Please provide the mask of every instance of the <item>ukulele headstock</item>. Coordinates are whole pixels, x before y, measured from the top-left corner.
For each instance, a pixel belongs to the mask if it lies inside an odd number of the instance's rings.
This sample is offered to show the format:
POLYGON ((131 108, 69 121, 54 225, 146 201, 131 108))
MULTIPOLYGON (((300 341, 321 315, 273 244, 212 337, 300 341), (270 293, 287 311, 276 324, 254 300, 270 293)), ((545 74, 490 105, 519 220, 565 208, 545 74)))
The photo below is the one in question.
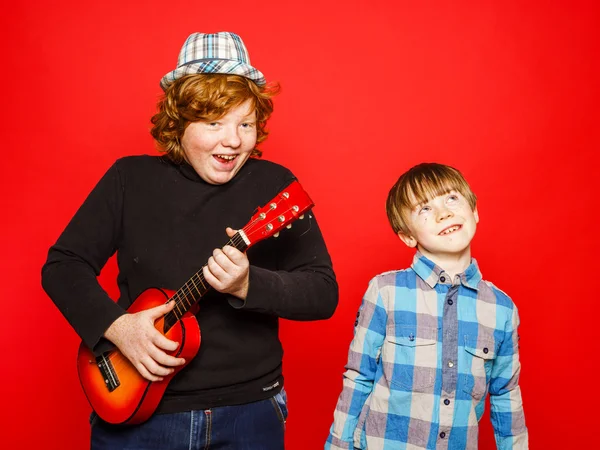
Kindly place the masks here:
POLYGON ((298 181, 294 181, 284 189, 265 205, 257 210, 249 222, 242 230, 247 244, 250 246, 258 242, 271 236, 277 236, 282 229, 290 227, 292 222, 303 217, 304 213, 310 209, 314 204, 308 195, 304 190, 298 181))

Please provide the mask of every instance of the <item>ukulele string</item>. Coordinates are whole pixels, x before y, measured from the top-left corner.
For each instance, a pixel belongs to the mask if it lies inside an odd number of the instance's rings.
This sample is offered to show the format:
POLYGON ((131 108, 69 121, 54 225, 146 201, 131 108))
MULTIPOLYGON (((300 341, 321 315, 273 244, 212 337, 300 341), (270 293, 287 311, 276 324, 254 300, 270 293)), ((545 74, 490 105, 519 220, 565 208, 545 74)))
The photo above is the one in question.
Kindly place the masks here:
MULTIPOLYGON (((187 309, 184 308, 182 314, 180 308, 184 302, 189 303, 188 308, 211 288, 206 286, 207 283, 203 274, 203 270, 201 269, 192 276, 189 281, 184 284, 168 301, 174 300, 177 301, 173 310, 177 309, 178 319, 183 316, 187 309), (200 292, 193 278, 197 278, 200 282, 205 290, 204 294, 200 292), (191 280, 194 288, 198 293, 199 295, 197 299, 189 286, 189 282, 191 280), (192 301, 188 301, 188 295, 192 297, 192 301)), ((229 241, 226 245, 232 245, 238 249, 241 244, 246 242, 238 231, 229 241)), ((241 229, 246 233, 257 223, 264 219, 256 218, 241 229)), ((274 202, 276 206, 270 210, 276 210, 277 206, 285 199, 281 198, 274 202)), ((291 208, 288 208, 284 213, 290 212, 291 208)))
MULTIPOLYGON (((164 320, 168 314, 173 313, 177 310, 176 316, 179 315, 178 319, 182 317, 185 312, 181 313, 180 308, 184 302, 189 303, 187 308, 191 307, 196 300, 190 286, 188 286, 191 280, 194 288, 200 297, 210 290, 210 286, 206 286, 206 281, 203 275, 203 268, 192 276, 168 301, 175 300, 175 305, 172 311, 163 316, 164 320), (203 293, 199 292, 197 284, 193 281, 196 277, 206 291, 203 293), (192 297, 193 301, 188 300, 188 294, 192 297)), ((119 351, 112 351, 105 357, 110 361, 116 376, 122 368, 131 366, 137 371, 131 362, 119 351)), ((238 248, 238 245, 246 242, 238 231, 225 245, 232 245, 238 248)), ((246 233, 250 233, 253 227, 264 219, 257 217, 249 222, 242 230, 246 233)), ((279 204, 285 199, 281 198, 275 202, 276 206, 270 210, 276 209, 279 204)), ((294 208, 289 208, 282 213, 286 214, 294 208)))
MULTIPOLYGON (((172 300, 176 301, 174 309, 171 312, 177 311, 176 315, 178 319, 182 317, 189 308, 207 292, 210 290, 210 286, 206 281, 203 272, 203 268, 192 276, 167 302, 172 300), (196 278, 201 284, 205 292, 201 292, 198 288, 198 286, 194 280, 196 278), (193 286, 198 295, 196 296, 192 290, 193 286), (180 307, 184 306, 182 314, 180 307), (192 285, 190 287, 190 281, 192 285), (187 297, 191 297, 191 300, 187 297)), ((238 232, 224 245, 231 245, 237 248, 243 241, 243 239, 238 232)))

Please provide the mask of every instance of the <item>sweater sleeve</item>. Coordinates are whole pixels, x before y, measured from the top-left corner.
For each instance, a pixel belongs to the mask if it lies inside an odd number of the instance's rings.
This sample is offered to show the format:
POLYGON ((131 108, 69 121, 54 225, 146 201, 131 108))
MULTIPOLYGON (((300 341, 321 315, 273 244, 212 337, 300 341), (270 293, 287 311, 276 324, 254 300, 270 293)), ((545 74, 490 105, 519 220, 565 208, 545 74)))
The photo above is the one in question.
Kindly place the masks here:
POLYGON ((312 212, 305 215, 305 219, 297 221, 292 228, 281 233, 276 256, 278 270, 270 270, 253 265, 251 260, 248 295, 245 302, 235 299, 229 299, 232 306, 269 314, 292 320, 316 320, 330 318, 335 310, 338 300, 338 287, 329 254, 314 214, 312 212))
POLYGON ((112 322, 125 313, 124 309, 115 303, 102 288, 98 282, 97 277, 108 259, 115 253, 119 239, 122 215, 123 195, 123 185, 116 162, 106 173, 98 183, 81 206, 54 245, 50 248, 47 260, 42 269, 42 286, 64 316, 89 348, 94 348, 112 322))

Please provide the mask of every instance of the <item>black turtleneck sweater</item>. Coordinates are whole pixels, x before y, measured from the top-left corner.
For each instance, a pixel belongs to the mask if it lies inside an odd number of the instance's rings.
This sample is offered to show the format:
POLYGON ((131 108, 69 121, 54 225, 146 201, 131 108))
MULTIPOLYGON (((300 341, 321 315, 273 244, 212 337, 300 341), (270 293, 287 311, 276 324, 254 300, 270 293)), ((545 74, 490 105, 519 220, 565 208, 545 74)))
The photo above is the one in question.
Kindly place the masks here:
MULTIPOLYGON (((224 185, 210 185, 203 181, 189 164, 175 165, 163 157, 136 156, 119 159, 107 172, 90 194, 49 252, 48 258, 42 270, 42 283, 45 290, 87 346, 96 350, 102 346, 104 332, 143 291, 153 286, 177 290, 206 263, 213 250, 227 244, 226 226, 239 230, 246 224, 257 207, 263 206, 295 178, 286 168, 268 161, 249 159, 232 180, 224 185), (108 259, 117 252, 119 297, 115 304, 97 282, 97 277, 108 259)), ((197 317, 202 334, 202 342, 197 356, 171 382, 156 412, 176 412, 257 401, 273 395, 280 390, 283 383, 281 369, 283 351, 278 336, 278 317, 296 320, 316 320, 331 317, 337 305, 338 289, 330 258, 314 215, 310 213, 279 236, 258 243, 247 251, 250 264, 249 289, 246 302, 212 290, 200 299, 197 317)))

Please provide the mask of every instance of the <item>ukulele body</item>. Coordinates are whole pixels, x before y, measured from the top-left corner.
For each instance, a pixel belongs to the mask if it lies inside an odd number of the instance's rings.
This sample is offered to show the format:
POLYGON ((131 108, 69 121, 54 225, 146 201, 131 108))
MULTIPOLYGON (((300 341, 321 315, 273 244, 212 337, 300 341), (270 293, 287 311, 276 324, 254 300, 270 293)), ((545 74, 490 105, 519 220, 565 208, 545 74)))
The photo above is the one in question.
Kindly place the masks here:
MULTIPOLYGON (((166 353, 186 359, 185 365, 176 367, 174 372, 158 382, 151 382, 142 377, 137 370, 123 354, 116 348, 97 358, 89 348, 82 343, 79 348, 77 363, 79 378, 86 397, 94 410, 104 421, 114 424, 133 424, 140 423, 148 419, 156 409, 171 379, 190 362, 197 353, 201 342, 201 335, 198 323, 192 311, 188 311, 164 334, 164 317, 155 322, 155 327, 169 339, 179 343, 179 347, 175 351, 166 353)), ((155 288, 151 288, 144 291, 128 309, 129 314, 149 309, 163 304, 172 296, 174 292, 155 288)))

